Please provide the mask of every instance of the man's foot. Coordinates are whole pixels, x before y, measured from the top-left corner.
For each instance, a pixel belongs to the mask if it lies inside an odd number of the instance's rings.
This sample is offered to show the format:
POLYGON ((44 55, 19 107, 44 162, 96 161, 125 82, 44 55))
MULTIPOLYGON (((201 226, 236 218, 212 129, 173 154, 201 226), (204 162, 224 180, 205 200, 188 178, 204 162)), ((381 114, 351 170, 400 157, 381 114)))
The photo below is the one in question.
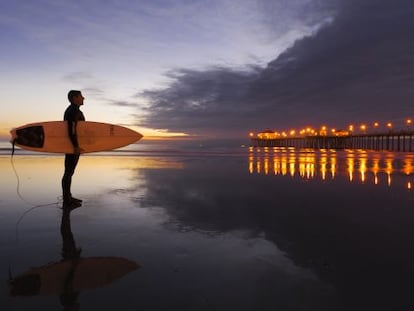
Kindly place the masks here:
POLYGON ((69 211, 71 211, 77 208, 82 206, 82 203, 77 201, 71 200, 73 201, 65 201, 64 200, 62 209, 69 211))
POLYGON ((82 202, 82 200, 71 196, 64 196, 63 199, 63 201, 67 203, 74 202, 82 202))
POLYGON ((74 197, 71 197, 71 200, 73 201, 80 202, 84 202, 82 201, 84 200, 80 199, 74 197))

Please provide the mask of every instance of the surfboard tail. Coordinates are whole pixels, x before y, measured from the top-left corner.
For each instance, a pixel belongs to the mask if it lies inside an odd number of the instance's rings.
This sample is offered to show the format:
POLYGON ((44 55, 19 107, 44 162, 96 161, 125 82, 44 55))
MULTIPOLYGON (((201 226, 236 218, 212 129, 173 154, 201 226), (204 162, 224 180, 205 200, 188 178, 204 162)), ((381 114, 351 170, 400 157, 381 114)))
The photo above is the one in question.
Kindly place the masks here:
POLYGON ((43 126, 38 125, 29 126, 13 129, 11 132, 12 138, 11 142, 17 145, 25 146, 35 148, 42 148, 44 144, 45 135, 44 131, 43 126))

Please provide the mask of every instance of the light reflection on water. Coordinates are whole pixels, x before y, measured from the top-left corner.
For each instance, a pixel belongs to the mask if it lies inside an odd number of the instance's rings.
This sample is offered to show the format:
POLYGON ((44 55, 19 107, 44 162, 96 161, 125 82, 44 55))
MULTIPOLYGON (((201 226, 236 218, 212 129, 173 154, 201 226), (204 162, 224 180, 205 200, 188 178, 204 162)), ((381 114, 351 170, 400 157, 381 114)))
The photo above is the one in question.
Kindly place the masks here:
MULTIPOLYGON (((168 310, 172 309, 197 310, 390 310, 398 302, 406 307, 411 303, 411 289, 403 284, 410 282, 414 274, 413 261, 414 213, 411 189, 413 158, 411 154, 279 149, 259 149, 239 148, 232 152, 228 149, 210 150, 206 153, 203 149, 171 151, 158 149, 114 153, 101 156, 85 155, 81 159, 74 178, 73 189, 75 194, 84 200, 84 205, 71 213, 73 236, 85 257, 120 256, 138 263, 143 267, 103 289, 85 290, 78 296, 82 310, 168 310)), ((16 195, 16 181, 8 156, 0 157, 0 251, 0 266, 6 271, 10 264, 15 275, 20 275, 32 267, 42 267, 49 262, 60 260, 61 239, 59 229, 62 212, 56 206, 37 209, 25 216, 19 227, 19 243, 14 242, 15 222, 29 207, 16 195)), ((36 203, 53 202, 60 193, 60 180, 63 167, 62 156, 25 156, 16 156, 14 161, 20 180, 20 192, 27 199, 36 203)), ((0 297, 0 305, 7 310, 37 308, 44 310, 56 310, 59 305, 57 297, 12 298, 4 295, 0 297)))
POLYGON ((409 190, 412 190, 414 167, 414 153, 369 152, 361 150, 351 150, 341 151, 329 150, 322 150, 318 151, 310 149, 298 151, 292 148, 257 148, 249 147, 248 168, 250 174, 278 175, 302 178, 308 180, 318 179, 324 181, 332 180, 345 177, 351 182, 376 185, 385 184, 390 187, 395 185, 392 180, 397 176, 404 179, 404 182, 399 182, 397 186, 402 186, 409 190))

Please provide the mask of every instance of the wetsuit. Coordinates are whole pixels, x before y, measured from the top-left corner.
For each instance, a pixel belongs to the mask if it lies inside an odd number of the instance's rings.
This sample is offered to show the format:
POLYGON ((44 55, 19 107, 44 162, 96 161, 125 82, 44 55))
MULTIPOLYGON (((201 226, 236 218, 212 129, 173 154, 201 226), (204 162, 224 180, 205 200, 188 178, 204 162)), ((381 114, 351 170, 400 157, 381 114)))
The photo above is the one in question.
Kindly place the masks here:
MULTIPOLYGON (((76 104, 72 104, 65 110, 64 117, 64 121, 67 121, 68 129, 68 134, 74 148, 79 147, 78 143, 76 127, 78 121, 85 121, 85 118, 82 112, 76 104)), ((65 154, 65 171, 62 180, 63 199, 66 200, 72 198, 71 191, 71 183, 73 175, 79 159, 80 154, 65 154)))

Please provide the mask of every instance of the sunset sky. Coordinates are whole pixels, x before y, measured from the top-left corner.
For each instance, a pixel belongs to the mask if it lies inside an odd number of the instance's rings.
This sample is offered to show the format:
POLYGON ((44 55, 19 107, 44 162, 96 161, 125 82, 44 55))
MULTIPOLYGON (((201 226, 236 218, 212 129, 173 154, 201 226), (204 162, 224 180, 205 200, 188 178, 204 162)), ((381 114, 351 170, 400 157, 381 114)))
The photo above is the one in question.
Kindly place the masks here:
POLYGON ((82 108, 88 120, 115 123, 135 128, 146 136, 185 134, 203 137, 241 137, 252 131, 322 125, 344 127, 351 123, 388 122, 403 123, 406 118, 414 117, 414 3, 410 0, 197 0, 80 1, 50 0, 17 0, 0 2, 0 86, 1 92, 0 135, 6 138, 11 127, 38 121, 60 120, 68 103, 66 96, 69 89, 81 89, 86 99, 82 108))

